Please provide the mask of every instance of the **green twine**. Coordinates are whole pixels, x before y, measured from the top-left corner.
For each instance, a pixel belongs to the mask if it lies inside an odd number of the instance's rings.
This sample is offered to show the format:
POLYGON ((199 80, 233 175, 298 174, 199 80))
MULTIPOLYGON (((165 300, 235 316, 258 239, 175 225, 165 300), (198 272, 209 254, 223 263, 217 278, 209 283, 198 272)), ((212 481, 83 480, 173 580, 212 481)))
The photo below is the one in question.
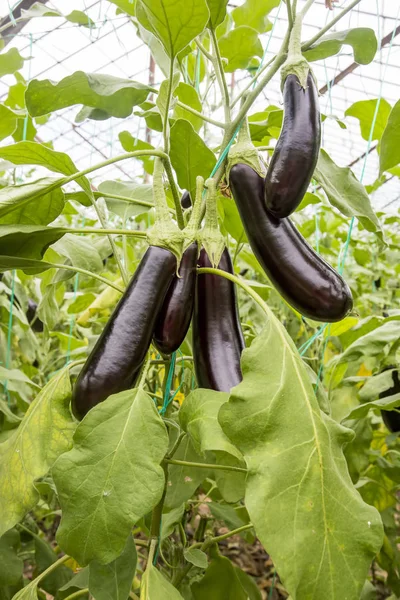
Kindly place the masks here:
POLYGON ((275 588, 276 574, 276 570, 274 570, 274 573, 271 587, 268 595, 268 599, 266 600, 270 600, 272 599, 272 595, 275 588))
POLYGON ((163 416, 164 416, 168 407, 172 401, 173 397, 171 399, 170 395, 173 379, 175 369, 176 357, 176 352, 172 353, 166 385, 164 393, 163 401, 163 405, 159 412, 163 416))

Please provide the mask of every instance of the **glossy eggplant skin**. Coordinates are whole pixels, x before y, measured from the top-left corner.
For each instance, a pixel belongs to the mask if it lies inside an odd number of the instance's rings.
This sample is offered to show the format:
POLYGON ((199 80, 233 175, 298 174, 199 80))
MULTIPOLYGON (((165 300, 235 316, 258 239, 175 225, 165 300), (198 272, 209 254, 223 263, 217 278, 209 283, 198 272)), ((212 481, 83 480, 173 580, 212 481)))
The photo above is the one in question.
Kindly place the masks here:
POLYGON ((151 341, 157 316, 161 308, 177 267, 176 257, 168 250, 154 246, 149 246, 129 284, 82 369, 79 375, 73 391, 72 408, 74 415, 79 419, 83 418, 91 408, 103 401, 111 395, 130 388, 138 374, 147 352, 151 341))
POLYGON ((179 268, 179 277, 175 275, 164 301, 163 305, 157 319, 153 337, 153 342, 161 354, 165 355, 169 355, 176 351, 183 342, 189 328, 193 310, 196 280, 196 271, 198 252, 198 242, 194 242, 184 251, 179 268))
POLYGON ((286 79, 284 86, 284 119, 281 133, 270 163, 265 180, 265 199, 266 205, 271 214, 277 218, 283 218, 288 216, 297 208, 304 196, 310 183, 318 158, 321 141, 321 119, 318 98, 318 91, 313 78, 309 72, 307 80, 307 89, 301 86, 296 75, 290 74, 286 79))
POLYGON ((191 207, 192 205, 191 197, 189 192, 187 191, 185 191, 181 197, 181 204, 182 208, 187 209, 191 207))
POLYGON ((352 296, 349 288, 341 276, 314 251, 296 229, 289 219, 277 219, 268 213, 264 201, 264 180, 249 165, 237 164, 230 169, 230 187, 241 217, 249 242, 256 257, 273 284, 286 301, 303 315, 312 319, 325 322, 334 322, 343 319, 352 307, 352 296))
MULTIPOLYGON (((382 418, 388 430, 392 433, 400 433, 400 411, 400 407, 396 410, 389 411, 383 410, 381 412, 382 418)), ((392 374, 393 386, 379 395, 380 399, 394 395, 400 393, 399 370, 394 370, 392 374)), ((390 369, 395 367, 388 367, 386 370, 390 369)))
MULTIPOLYGON (((208 274, 199 274, 197 278, 195 303, 192 326, 193 334, 193 352, 194 364, 197 381, 199 387, 225 392, 229 392, 231 388, 240 383, 242 379, 240 364, 241 353, 245 346, 239 319, 234 283, 220 276, 208 274)), ((233 274, 233 267, 228 250, 225 248, 218 267, 220 269, 233 274)), ((204 249, 202 249, 198 261, 198 267, 212 267, 211 263, 204 249)))

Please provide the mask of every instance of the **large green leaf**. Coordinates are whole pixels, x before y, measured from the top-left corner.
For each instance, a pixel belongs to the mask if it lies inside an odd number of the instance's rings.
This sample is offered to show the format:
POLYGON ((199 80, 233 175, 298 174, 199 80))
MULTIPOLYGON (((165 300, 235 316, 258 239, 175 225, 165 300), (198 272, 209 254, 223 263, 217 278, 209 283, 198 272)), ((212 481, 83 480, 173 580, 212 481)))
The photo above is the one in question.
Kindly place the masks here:
POLYGON ((191 124, 186 119, 178 119, 171 128, 170 147, 170 154, 172 165, 175 169, 180 187, 189 191, 192 198, 195 198, 196 190, 196 178, 199 174, 206 179, 209 177, 215 165, 216 161, 214 153, 210 150, 202 139, 194 130, 191 124))
POLYGON ((60 109, 79 104, 104 111, 110 116, 124 118, 130 115, 134 106, 144 102, 149 92, 149 86, 130 80, 103 74, 90 74, 78 71, 56 83, 49 80, 32 80, 28 86, 26 93, 26 105, 31 116, 35 117, 47 114, 60 109))
POLYGON ((167 450, 168 440, 166 429, 151 398, 143 390, 135 389, 114 395, 90 410, 75 432, 73 448, 58 459, 52 470, 62 509, 62 518, 57 537, 60 546, 83 566, 94 560, 107 564, 114 560, 121 554, 130 531, 134 524, 154 507, 160 499, 164 485, 164 475, 160 463, 167 450))
POLYGON ((4 257, 6 256, 40 260, 49 246, 66 234, 66 229, 59 227, 51 227, 24 225, 0 225, 0 256, 4 257))
POLYGON ((17 48, 11 48, 6 52, 0 55, 0 77, 3 77, 5 75, 14 73, 22 68, 24 64, 24 58, 20 54, 17 48))
POLYGON ((389 116, 387 125, 381 139, 380 162, 380 172, 382 173, 393 167, 397 166, 400 162, 400 99, 394 106, 389 116))
POLYGON ((396 342, 400 337, 400 320, 392 320, 394 321, 389 321, 360 337, 347 347, 345 351, 338 357, 338 363, 343 363, 353 361, 365 356, 377 356, 382 354, 386 345, 396 342))
POLYGON ((224 21, 226 15, 228 0, 206 0, 210 13, 210 18, 209 25, 214 29, 224 21))
POLYGON ((182 50, 203 31, 207 24, 210 14, 205 0, 137 0, 137 5, 136 14, 139 21, 142 26, 153 33, 161 42, 170 58, 174 58, 182 50))
POLYGON ((257 535, 271 557, 285 587, 295 600, 312 599, 337 600, 345 597, 351 600, 358 600, 371 560, 382 545, 382 526, 379 514, 375 509, 365 504, 351 482, 342 448, 352 437, 350 430, 342 427, 321 411, 308 374, 293 342, 275 316, 271 312, 268 321, 262 332, 242 354, 243 381, 232 390, 229 401, 221 407, 219 419, 224 431, 245 457, 248 469, 245 503, 257 535))
POLYGON ((357 179, 349 168, 345 167, 339 167, 329 156, 326 151, 321 150, 319 156, 318 162, 314 174, 315 180, 320 184, 327 196, 330 203, 346 216, 351 217, 356 216, 365 229, 376 234, 382 243, 383 235, 381 225, 373 209, 368 195, 364 187, 357 179))
POLYGON ((95 273, 103 270, 103 265, 101 257, 92 240, 88 239, 83 236, 78 236, 71 234, 66 234, 52 246, 55 251, 68 259, 72 265, 95 273))
MULTIPOLYGON (((0 158, 1 158, 15 165, 32 165, 43 166, 51 171, 67 175, 72 175, 78 171, 71 158, 65 153, 56 151, 40 143, 29 141, 22 141, 13 145, 0 148, 0 158)), ((86 177, 79 177, 76 181, 89 196, 91 195, 91 189, 89 181, 86 177)))
POLYGON ((243 25, 232 30, 220 38, 219 45, 221 55, 228 60, 228 64, 223 69, 228 72, 233 72, 238 69, 245 69, 248 65, 254 56, 262 57, 263 53, 263 48, 257 31, 251 27, 243 25))
POLYGON ((15 529, 7 532, 0 538, 0 588, 4 586, 15 585, 21 579, 24 565, 22 559, 17 554, 17 550, 19 542, 19 534, 15 529))
POLYGON ((254 29, 260 33, 264 33, 272 28, 272 24, 267 17, 270 12, 280 4, 280 0, 264 0, 263 2, 259 2, 259 0, 246 0, 243 4, 232 11, 232 14, 236 27, 245 25, 254 29))
POLYGON ((47 225, 56 219, 62 213, 64 206, 64 193, 60 186, 61 178, 46 177, 32 183, 28 183, 15 186, 5 187, 0 190, 0 225, 14 224, 37 225, 47 225))
POLYGON ((104 565, 96 561, 92 561, 89 566, 89 593, 97 600, 116 600, 128 598, 132 587, 132 584, 136 569, 137 555, 135 544, 132 536, 130 535, 123 551, 115 560, 108 564, 104 565))
POLYGON ((13 111, 8 108, 3 104, 0 104, 0 140, 3 140, 14 132, 17 126, 18 117, 13 111))
POLYGON ((315 45, 305 52, 304 55, 308 61, 322 60, 338 53, 341 49, 343 45, 349 45, 353 47, 355 63, 364 64, 369 64, 374 59, 377 49, 377 40, 374 30, 369 28, 356 28, 352 29, 328 34, 318 40, 315 45))
MULTIPOLYGON (((228 399, 228 394, 200 388, 192 392, 186 397, 179 414, 180 423, 183 429, 188 435, 196 452, 205 457, 208 462, 215 462, 220 465, 227 465, 237 467, 244 467, 243 458, 235 446, 231 443, 222 430, 218 420, 218 413, 221 407, 228 399)), ((245 473, 225 471, 217 469, 214 475, 221 493, 227 502, 238 502, 244 495, 245 473)))
POLYGON ((135 4, 136 3, 131 0, 107 0, 110 2, 115 5, 120 9, 124 11, 127 14, 133 17, 135 16, 135 4))
POLYGON ((140 600, 184 600, 178 591, 160 572, 155 566, 149 565, 145 572, 143 577, 141 587, 140 600))
MULTIPOLYGON (((194 87, 181 81, 174 91, 174 95, 183 103, 200 112, 202 111, 202 105, 198 94, 194 87)), ((174 117, 177 119, 187 119, 192 125, 197 133, 203 124, 203 120, 199 117, 197 117, 190 112, 176 104, 174 111, 174 117)))
MULTIPOLYGON (((361 133, 364 140, 369 141, 371 134, 372 125, 375 115, 378 99, 372 99, 370 100, 364 100, 353 103, 345 112, 345 116, 351 116, 357 118, 360 123, 361 133)), ((391 109, 391 105, 382 97, 379 101, 379 106, 372 135, 371 140, 380 140, 387 123, 391 109)))
POLYGON ((71 396, 71 388, 68 369, 63 369, 49 381, 31 404, 20 425, 13 435, 5 442, 0 445, 0 533, 3 533, 20 521, 24 516, 38 501, 39 495, 35 487, 35 481, 46 474, 58 456, 70 448, 75 425, 72 419, 69 409, 69 404, 71 396))

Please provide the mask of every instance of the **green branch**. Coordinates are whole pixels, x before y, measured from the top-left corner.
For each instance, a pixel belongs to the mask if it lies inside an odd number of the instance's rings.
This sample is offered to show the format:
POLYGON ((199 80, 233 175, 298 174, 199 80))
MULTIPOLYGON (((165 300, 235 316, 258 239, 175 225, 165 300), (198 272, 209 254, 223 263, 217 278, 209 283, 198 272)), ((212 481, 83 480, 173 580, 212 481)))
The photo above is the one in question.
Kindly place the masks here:
POLYGON ((231 118, 230 113, 230 99, 229 92, 226 80, 222 59, 219 49, 218 42, 214 29, 211 26, 209 30, 214 54, 212 58, 213 60, 214 68, 218 83, 221 90, 223 101, 225 118, 225 122, 228 124, 231 118))
POLYGON ((173 176, 172 169, 170 161, 168 156, 168 159, 166 160, 163 159, 164 166, 170 185, 173 197, 175 207, 177 222, 180 229, 184 229, 185 224, 184 221, 182 207, 180 202, 180 198, 176 184, 173 176))
POLYGON ((68 265, 53 263, 47 263, 52 265, 51 268, 56 268, 71 271, 71 272, 83 274, 89 277, 96 279, 109 286, 121 293, 124 293, 124 289, 103 277, 90 271, 76 267, 68 265))
POLYGON ((170 67, 168 83, 167 93, 163 123, 163 134, 164 146, 164 150, 168 155, 169 149, 169 112, 171 103, 172 93, 173 80, 174 68, 174 58, 170 58, 170 67))
POLYGON ((30 597, 29 591, 35 589, 41 581, 60 566, 66 562, 70 557, 67 555, 65 555, 53 563, 45 570, 29 583, 24 589, 24 596, 30 597))
POLYGON ((119 200, 129 203, 146 207, 151 208, 155 207, 153 203, 124 196, 116 194, 109 193, 96 191, 93 194, 96 199, 102 197, 106 199, 107 198, 119 200))
POLYGON ((88 588, 84 588, 79 590, 67 596, 64 600, 74 600, 79 597, 85 595, 89 593, 89 589, 88 588))
MULTIPOLYGON (((215 470, 221 470, 247 473, 247 469, 245 468, 231 466, 227 465, 223 465, 202 463, 190 462, 181 460, 169 459, 164 459, 166 463, 179 466, 185 466, 191 468, 205 468, 215 470)), ((212 269, 212 271, 219 271, 216 269, 212 269)))
POLYGON ((104 229, 94 228, 86 227, 88 228, 82 227, 84 228, 63 228, 66 232, 75 234, 88 233, 86 234, 109 235, 124 235, 136 237, 145 238, 148 234, 144 231, 135 230, 127 229, 117 229, 110 228, 104 229))

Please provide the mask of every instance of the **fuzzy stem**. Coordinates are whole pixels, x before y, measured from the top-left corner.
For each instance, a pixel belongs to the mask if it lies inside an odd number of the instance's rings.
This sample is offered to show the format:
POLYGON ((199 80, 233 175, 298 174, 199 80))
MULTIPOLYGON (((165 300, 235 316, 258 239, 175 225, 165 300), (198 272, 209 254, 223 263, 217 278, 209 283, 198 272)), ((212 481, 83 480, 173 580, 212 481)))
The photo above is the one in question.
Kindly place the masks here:
POLYGON ((96 199, 101 197, 106 198, 114 199, 123 201, 128 203, 132 203, 138 205, 150 208, 154 208, 154 204, 149 202, 128 197, 116 194, 114 194, 103 192, 94 192, 93 194, 96 199))
MULTIPOLYGON (((221 470, 247 473, 247 469, 241 467, 237 467, 226 465, 209 464, 205 463, 190 462, 181 460, 171 459, 164 459, 169 464, 180 466, 185 466, 191 468, 191 467, 196 468, 205 468, 215 470, 221 470)), ((219 270, 212 269, 213 272, 219 270)))
POLYGON ((177 186, 176 186, 169 157, 167 157, 167 160, 163 159, 164 166, 167 177, 168 178, 172 193, 175 207, 176 215, 178 226, 181 230, 184 228, 184 222, 183 213, 180 201, 180 197, 178 193, 177 186))
MULTIPOLYGON (((89 228, 65 228, 65 232, 68 233, 79 234, 83 233, 87 234, 108 235, 126 235, 136 237, 145 238, 147 234, 143 231, 127 229, 115 229, 109 228, 105 229, 93 228, 87 227, 89 228)), ((48 228, 51 229, 51 227, 48 228)))
POLYGON ((26 592, 27 588, 37 588, 38 584, 46 577, 69 559, 71 556, 65 555, 53 563, 45 570, 29 583, 24 589, 24 595, 26 592))
MULTIPOLYGON (((217 543, 235 535, 239 534, 244 531, 254 528, 253 524, 249 522, 249 524, 244 525, 228 532, 219 536, 214 537, 208 540, 207 541, 209 545, 211 545, 215 543, 217 543)), ((200 543, 196 543, 190 546, 192 548, 200 547, 203 545, 200 543)))
POLYGON ((288 20, 289 28, 291 29, 293 26, 293 15, 292 11, 291 2, 290 0, 286 0, 287 11, 288 15, 288 20))
POLYGON ((213 47, 214 54, 213 58, 215 73, 220 87, 224 105, 225 120, 227 124, 230 120, 230 98, 224 70, 221 55, 219 50, 218 41, 214 29, 210 27, 209 31, 213 47))
POLYGON ((153 197, 154 205, 156 210, 155 219, 155 223, 161 223, 165 221, 168 222, 170 219, 164 188, 163 181, 162 177, 164 169, 162 159, 156 158, 154 163, 153 180, 153 197))
POLYGON ((205 227, 213 231, 218 230, 218 218, 216 197, 217 193, 216 184, 215 180, 213 178, 209 178, 206 182, 207 191, 206 210, 206 216, 205 227))
POLYGON ((164 117, 163 122, 163 134, 164 146, 164 150, 168 155, 169 149, 169 113, 171 101, 172 93, 173 80, 174 68, 174 58, 170 58, 170 69, 168 83, 167 96, 166 100, 164 117))

